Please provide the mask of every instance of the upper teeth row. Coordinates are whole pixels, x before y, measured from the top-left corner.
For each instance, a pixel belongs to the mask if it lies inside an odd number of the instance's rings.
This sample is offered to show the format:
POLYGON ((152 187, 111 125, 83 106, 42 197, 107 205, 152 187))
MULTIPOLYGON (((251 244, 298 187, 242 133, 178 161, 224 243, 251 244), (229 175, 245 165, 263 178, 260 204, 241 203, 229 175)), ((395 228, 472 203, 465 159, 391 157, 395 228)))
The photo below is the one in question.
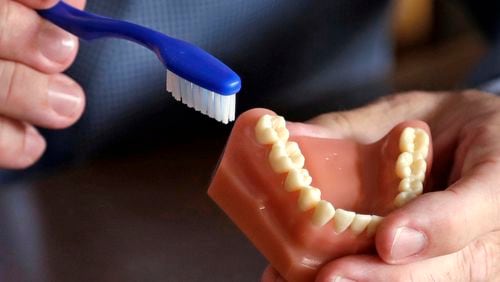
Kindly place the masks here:
POLYGON ((401 152, 396 162, 396 174, 401 180, 399 186, 400 193, 394 198, 394 204, 399 208, 416 197, 423 192, 423 184, 427 167, 426 159, 428 155, 430 140, 429 135, 423 129, 408 127, 403 130, 400 138, 399 147, 401 152))
POLYGON ((335 209, 333 205, 328 201, 321 199, 321 193, 320 189, 311 186, 312 178, 309 174, 308 170, 304 168, 305 159, 301 152, 297 143, 288 141, 289 135, 284 118, 279 116, 264 115, 259 120, 255 128, 255 133, 257 141, 261 144, 266 145, 273 145, 269 154, 269 162, 274 172, 279 173, 287 173, 284 184, 284 189, 289 192, 299 191, 298 205, 299 209, 303 211, 314 209, 311 221, 318 226, 322 226, 332 220, 335 232, 342 233, 350 227, 351 231, 355 234, 360 234, 366 229, 369 236, 373 235, 382 218, 375 215, 369 215, 359 214, 341 209, 335 209))

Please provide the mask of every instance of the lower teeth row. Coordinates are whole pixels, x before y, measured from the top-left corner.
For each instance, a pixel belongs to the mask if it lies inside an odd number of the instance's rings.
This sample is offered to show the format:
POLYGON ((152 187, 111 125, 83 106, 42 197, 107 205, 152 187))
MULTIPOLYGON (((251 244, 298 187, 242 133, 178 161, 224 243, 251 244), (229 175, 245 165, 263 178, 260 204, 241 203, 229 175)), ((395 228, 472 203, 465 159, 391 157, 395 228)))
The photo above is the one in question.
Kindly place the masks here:
POLYGON ((303 211, 314 210, 311 220, 314 225, 318 226, 322 226, 332 221, 334 229, 336 233, 341 233, 349 229, 357 236, 366 230, 368 236, 372 236, 383 218, 379 216, 373 215, 356 214, 355 212, 339 209, 335 209, 333 205, 328 201, 321 199, 321 193, 320 189, 310 186, 312 179, 307 170, 303 168, 305 160, 297 143, 288 141, 289 134, 283 117, 276 116, 264 115, 259 120, 255 128, 256 140, 263 145, 273 145, 268 158, 273 171, 280 174, 287 173, 284 185, 284 189, 288 192, 299 191, 298 208, 303 211))

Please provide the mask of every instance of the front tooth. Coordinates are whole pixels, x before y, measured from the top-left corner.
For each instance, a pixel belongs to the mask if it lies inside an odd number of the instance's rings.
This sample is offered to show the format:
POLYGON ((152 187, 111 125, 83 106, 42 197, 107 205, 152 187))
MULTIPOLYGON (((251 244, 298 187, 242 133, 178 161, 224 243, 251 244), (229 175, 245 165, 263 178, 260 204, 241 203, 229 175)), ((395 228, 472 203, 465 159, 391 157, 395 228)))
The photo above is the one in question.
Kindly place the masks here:
POLYGON ((300 194, 298 200, 298 205, 300 210, 302 211, 306 211, 313 208, 317 206, 321 199, 321 193, 320 189, 312 187, 313 186, 309 186, 300 190, 300 194))
POLYGON ((284 143, 280 142, 276 142, 273 146, 269 155, 269 161, 272 168, 276 173, 284 173, 289 171, 293 169, 298 169, 304 167, 305 159, 301 152, 299 147, 296 142, 288 142, 284 143))
POLYGON ((412 172, 411 167, 410 167, 413 162, 413 155, 408 152, 404 152, 399 155, 397 160, 396 163, 396 174, 401 178, 409 177, 410 176, 412 172))
POLYGON ((376 215, 372 215, 371 218, 371 220, 367 227, 367 235, 370 237, 375 234, 376 231, 378 226, 383 219, 384 218, 376 215))
POLYGON ((415 142, 414 140, 415 146, 415 152, 419 154, 423 159, 427 158, 428 153, 429 149, 430 140, 429 136, 425 130, 421 129, 416 129, 415 142))
POLYGON ((284 118, 279 116, 263 115, 259 120, 256 125, 255 130, 256 138, 259 143, 264 145, 269 144, 273 144, 280 141, 285 142, 289 139, 289 133, 286 127, 286 122, 284 118))
POLYGON ((362 233, 366 228, 370 222, 373 216, 361 214, 356 214, 354 219, 350 227, 352 232, 356 235, 358 235, 362 233))
POLYGON ((308 170, 306 169, 293 169, 289 171, 285 180, 284 186, 286 191, 290 192, 298 190, 303 187, 305 187, 309 186, 312 182, 312 178, 309 174, 308 170))
POLYGON ((337 209, 336 211, 333 219, 335 232, 337 233, 341 233, 345 231, 350 225, 353 221, 355 217, 356 214, 354 212, 341 209, 337 209))
POLYGON ((394 205, 398 207, 401 207, 416 197, 418 195, 412 192, 400 192, 396 197, 394 200, 394 205))
POLYGON ((401 153, 402 152, 413 152, 415 148, 414 142, 415 136, 415 129, 410 127, 406 127, 402 132, 400 137, 400 141, 399 145, 401 153))
POLYGON ((323 200, 322 200, 318 202, 313 215, 312 218, 312 223, 317 226, 323 226, 333 218, 335 214, 335 210, 333 206, 330 202, 323 200))
POLYGON ((411 175, 412 177, 421 181, 423 181, 425 178, 426 169, 427 165, 425 160, 424 159, 420 159, 415 161, 411 164, 411 175))
POLYGON ((421 181, 417 179, 407 178, 403 178, 405 179, 402 179, 399 185, 399 191, 402 192, 412 192, 416 194, 421 194, 423 191, 423 185, 421 181))

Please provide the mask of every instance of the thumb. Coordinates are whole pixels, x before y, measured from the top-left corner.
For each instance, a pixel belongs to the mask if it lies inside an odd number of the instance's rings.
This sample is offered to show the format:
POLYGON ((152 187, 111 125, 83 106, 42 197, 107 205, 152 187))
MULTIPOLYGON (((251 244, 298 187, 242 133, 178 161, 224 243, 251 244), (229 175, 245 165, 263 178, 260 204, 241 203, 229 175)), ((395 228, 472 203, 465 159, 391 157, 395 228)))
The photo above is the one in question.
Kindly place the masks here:
POLYGON ((498 184, 494 181, 495 173, 500 167, 499 165, 490 163, 482 166, 455 183, 446 190, 424 194, 401 208, 394 211, 386 217, 379 227, 376 237, 376 246, 380 257, 388 263, 395 264, 408 263, 452 253, 462 249, 478 237, 499 227, 499 215, 500 211, 498 205, 498 184))

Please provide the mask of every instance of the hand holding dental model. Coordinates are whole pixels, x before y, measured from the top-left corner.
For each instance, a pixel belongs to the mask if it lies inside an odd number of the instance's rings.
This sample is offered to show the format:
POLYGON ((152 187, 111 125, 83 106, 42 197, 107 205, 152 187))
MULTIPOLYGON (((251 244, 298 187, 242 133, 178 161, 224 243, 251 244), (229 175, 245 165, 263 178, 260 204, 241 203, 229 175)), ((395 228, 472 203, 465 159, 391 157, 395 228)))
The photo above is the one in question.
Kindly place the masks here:
MULTIPOLYGON (((41 19, 35 10, 49 7, 55 4, 56 0, 9 0, 0 2, 0 153, 0 168, 11 168, 15 169, 24 168, 33 164, 42 154, 45 148, 45 141, 34 126, 59 129, 67 127, 74 123, 81 115, 84 109, 85 99, 83 91, 79 85, 66 75, 61 74, 73 61, 76 55, 78 47, 78 42, 77 38, 48 22, 41 19)), ((85 1, 81 0, 66 1, 78 8, 83 8, 85 1)))
POLYGON ((289 281, 336 281, 337 276, 359 281, 384 281, 425 280, 431 277, 437 281, 488 280, 499 275, 500 236, 499 195, 500 180, 498 176, 500 149, 499 141, 500 98, 477 92, 465 92, 458 94, 408 94, 389 97, 364 108, 348 112, 326 114, 312 120, 310 124, 288 123, 265 110, 253 110, 241 116, 228 143, 223 159, 209 191, 210 196, 219 204, 277 269, 269 268, 264 274, 263 281, 275 281, 280 274, 289 281), (432 142, 426 124, 415 119, 425 121, 433 131, 432 142), (420 196, 424 184, 426 193, 420 196), (371 250, 376 247, 377 255, 371 250))
POLYGON ((420 119, 429 123, 433 137, 433 167, 429 180, 428 193, 389 214, 378 228, 376 239, 377 256, 349 256, 332 261, 323 268, 317 278, 320 282, 338 276, 360 281, 426 281, 493 281, 500 277, 500 177, 498 173, 500 169, 500 98, 474 90, 461 93, 433 94, 415 93, 384 98, 378 102, 358 110, 321 116, 310 122, 315 125, 327 127, 323 134, 341 135, 367 141, 403 120, 420 119))

